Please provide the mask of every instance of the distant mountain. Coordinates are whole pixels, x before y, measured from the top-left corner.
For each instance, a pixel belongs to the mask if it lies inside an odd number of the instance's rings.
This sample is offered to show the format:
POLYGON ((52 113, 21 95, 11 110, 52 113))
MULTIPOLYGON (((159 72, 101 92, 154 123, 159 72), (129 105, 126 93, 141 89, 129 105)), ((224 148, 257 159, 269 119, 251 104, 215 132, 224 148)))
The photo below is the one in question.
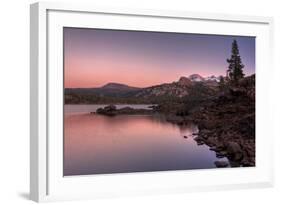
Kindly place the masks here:
POLYGON ((95 88, 66 88, 65 91, 66 94, 73 94, 96 95, 101 96, 118 97, 129 97, 134 95, 137 91, 141 90, 141 88, 133 87, 124 84, 116 83, 109 83, 101 87, 95 88))
POLYGON ((129 86, 125 84, 115 83, 114 83, 110 82, 112 83, 107 83, 107 84, 97 89, 104 90, 111 90, 126 91, 133 91, 141 89, 141 88, 129 86))
POLYGON ((96 88, 66 88, 65 93, 69 98, 71 103, 75 98, 75 102, 82 101, 78 99, 86 99, 85 102, 104 102, 106 97, 108 101, 113 100, 112 98, 118 102, 129 101, 135 101, 139 102, 143 100, 146 102, 157 102, 168 99, 180 99, 184 97, 199 95, 203 95, 206 96, 213 93, 217 89, 218 83, 218 78, 214 76, 209 77, 205 78, 197 74, 193 74, 187 77, 184 76, 180 77, 178 81, 170 83, 166 83, 143 88, 134 87, 124 84, 112 82, 108 83, 103 86, 96 88))

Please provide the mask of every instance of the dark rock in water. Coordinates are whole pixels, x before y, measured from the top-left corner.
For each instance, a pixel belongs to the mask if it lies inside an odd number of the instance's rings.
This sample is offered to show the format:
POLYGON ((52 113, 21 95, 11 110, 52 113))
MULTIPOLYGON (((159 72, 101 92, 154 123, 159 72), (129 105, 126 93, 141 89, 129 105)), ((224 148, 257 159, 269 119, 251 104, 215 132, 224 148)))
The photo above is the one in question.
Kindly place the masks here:
POLYGON ((105 107, 104 108, 105 111, 115 111, 117 109, 116 106, 111 104, 112 105, 109 105, 105 107))
POLYGON ((212 151, 217 151, 217 150, 216 146, 213 146, 208 149, 212 151))
POLYGON ((103 108, 98 108, 96 112, 98 114, 100 114, 110 116, 126 114, 125 115, 142 114, 152 114, 153 112, 153 110, 143 109, 135 109, 130 107, 126 107, 118 109, 117 109, 115 105, 110 105, 103 108))
POLYGON ((198 136, 193 139, 197 142, 203 141, 202 137, 198 136))
POLYGON ((156 109, 157 107, 157 105, 151 105, 147 107, 151 109, 156 109))
POLYGON ((229 154, 230 158, 234 160, 234 161, 238 161, 242 159, 243 157, 243 152, 240 145, 236 142, 228 142, 227 147, 227 153, 229 154))
POLYGON ((224 158, 225 156, 218 154, 220 155, 216 154, 216 157, 219 158, 224 158))
POLYGON ((216 161, 213 163, 217 166, 215 167, 222 168, 230 166, 228 165, 230 164, 226 161, 216 161))
POLYGON ((116 110, 117 110, 115 105, 109 105, 103 108, 98 108, 96 112, 97 114, 101 114, 111 116, 116 115, 116 110))
POLYGON ((218 152, 225 152, 226 154, 225 148, 223 144, 219 142, 218 141, 216 145, 217 151, 218 152))
POLYGON ((149 114, 153 114, 153 110, 143 109, 136 109, 129 107, 126 107, 116 110, 117 114, 125 114, 129 115, 132 114, 132 115, 136 114, 145 115, 149 114))
POLYGON ((197 145, 203 145, 204 143, 203 138, 199 136, 195 137, 194 139, 197 143, 197 145))
POLYGON ((218 158, 222 158, 226 156, 227 156, 227 152, 225 151, 218 151, 220 152, 216 152, 216 157, 218 158))

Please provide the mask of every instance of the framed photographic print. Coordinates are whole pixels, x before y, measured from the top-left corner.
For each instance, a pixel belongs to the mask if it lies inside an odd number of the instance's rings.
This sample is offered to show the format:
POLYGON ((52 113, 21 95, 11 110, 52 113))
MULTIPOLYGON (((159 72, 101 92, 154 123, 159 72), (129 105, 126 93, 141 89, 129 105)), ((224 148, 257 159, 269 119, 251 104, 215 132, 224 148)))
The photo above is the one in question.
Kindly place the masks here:
POLYGON ((196 13, 180 11, 164 11, 112 8, 98 8, 92 5, 49 3, 36 3, 31 6, 31 149, 30 153, 31 167, 30 198, 36 201, 62 200, 144 194, 228 189, 271 186, 273 181, 272 147, 273 141, 270 126, 271 113, 266 109, 269 105, 272 34, 272 19, 268 17, 259 17, 196 13))

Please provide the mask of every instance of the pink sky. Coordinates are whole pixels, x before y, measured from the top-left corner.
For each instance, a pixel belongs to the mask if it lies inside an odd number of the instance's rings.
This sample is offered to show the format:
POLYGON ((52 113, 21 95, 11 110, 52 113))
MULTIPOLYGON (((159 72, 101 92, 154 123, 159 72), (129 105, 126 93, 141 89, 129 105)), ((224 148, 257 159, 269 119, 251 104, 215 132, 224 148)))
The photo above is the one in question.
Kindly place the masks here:
MULTIPOLYGON (((205 77, 212 75, 224 75, 227 68, 226 58, 230 57, 231 45, 233 37, 225 36, 160 33, 150 32, 138 32, 86 29, 64 28, 64 80, 66 88, 72 88, 99 87, 111 82, 116 82, 138 87, 145 87, 158 84, 176 81, 182 76, 188 76, 195 73, 199 74, 205 77)), ((255 47, 255 39, 248 37, 235 37, 237 39, 245 69, 246 74, 254 73, 255 61, 254 55, 255 47)))
MULTIPOLYGON (((128 60, 125 62, 117 62, 118 60, 111 58, 111 61, 106 61, 106 56, 102 61, 101 59, 94 61, 90 59, 77 59, 74 57, 69 60, 70 61, 65 62, 65 66, 68 68, 68 72, 65 73, 65 87, 99 87, 109 82, 116 82, 138 87, 144 87, 163 83, 167 83, 172 82, 178 80, 180 76, 188 76, 193 73, 190 73, 187 68, 185 73, 181 67, 191 67, 193 68, 199 65, 193 65, 189 64, 183 65, 176 67, 171 68, 170 70, 166 69, 160 69, 165 65, 149 63, 146 62, 135 64, 136 60, 128 56, 128 60)), ((207 65, 202 65, 200 75, 204 76, 208 76, 208 70, 211 67, 207 65), (205 73, 201 72, 205 70, 205 73)), ((213 73, 215 74, 220 75, 219 70, 213 73)), ((215 71, 215 68, 211 70, 215 71)))

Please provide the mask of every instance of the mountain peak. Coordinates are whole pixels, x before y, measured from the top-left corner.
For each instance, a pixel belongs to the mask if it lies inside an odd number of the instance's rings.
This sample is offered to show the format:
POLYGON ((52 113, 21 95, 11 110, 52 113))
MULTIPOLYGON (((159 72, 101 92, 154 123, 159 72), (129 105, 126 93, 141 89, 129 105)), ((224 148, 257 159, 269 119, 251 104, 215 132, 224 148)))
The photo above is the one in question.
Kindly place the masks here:
POLYGON ((204 80, 204 79, 201 75, 197 74, 193 74, 188 77, 191 81, 194 81, 199 82, 204 80))
POLYGON ((185 85, 183 86, 189 85, 193 84, 192 83, 190 79, 186 77, 182 76, 182 78, 181 76, 178 82, 180 85, 185 85))
POLYGON ((123 87, 128 87, 128 85, 122 84, 120 83, 110 82, 101 87, 104 88, 108 88, 123 87))
POLYGON ((112 82, 110 82, 101 87, 101 89, 105 89, 120 90, 135 90, 140 89, 136 87, 132 87, 125 84, 118 83, 112 82))

